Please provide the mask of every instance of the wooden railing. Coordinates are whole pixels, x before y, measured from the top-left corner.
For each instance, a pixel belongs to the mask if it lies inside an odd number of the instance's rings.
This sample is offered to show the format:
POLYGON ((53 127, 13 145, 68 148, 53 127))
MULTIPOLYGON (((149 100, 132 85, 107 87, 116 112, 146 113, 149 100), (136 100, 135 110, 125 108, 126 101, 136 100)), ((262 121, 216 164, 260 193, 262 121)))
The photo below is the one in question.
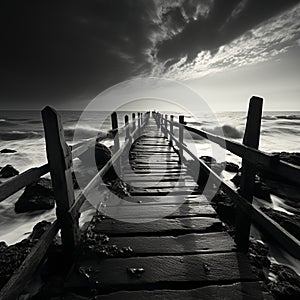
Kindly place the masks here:
POLYGON ((72 178, 72 160, 95 145, 95 139, 90 139, 84 142, 71 147, 67 145, 65 140, 61 118, 59 114, 51 107, 45 107, 42 112, 45 135, 46 146, 48 163, 38 168, 32 168, 28 170, 0 185, 0 202, 4 200, 26 186, 37 181, 42 176, 50 172, 56 205, 56 213, 57 219, 51 224, 31 250, 19 268, 1 290, 0 295, 0 300, 9 300, 16 299, 39 265, 44 258, 48 249, 60 229, 61 231, 63 253, 66 264, 70 263, 74 250, 80 239, 79 230, 79 211, 89 192, 94 189, 98 181, 98 177, 103 175, 113 166, 119 168, 118 162, 121 155, 126 148, 130 146, 135 139, 139 136, 149 117, 150 113, 138 113, 138 119, 133 112, 131 123, 127 114, 124 119, 125 123, 123 127, 119 128, 117 113, 115 112, 111 114, 112 129, 110 132, 114 135, 113 154, 111 158, 81 192, 75 199, 72 178), (117 132, 125 131, 125 142, 121 145, 117 132))
POLYGON ((236 220, 236 231, 235 240, 238 248, 243 251, 247 251, 249 246, 250 228, 252 222, 259 227, 261 231, 270 236, 288 252, 295 257, 300 259, 300 242, 292 235, 276 222, 256 207, 252 205, 254 180, 256 171, 263 170, 274 175, 279 179, 282 178, 298 185, 300 184, 300 167, 289 163, 279 159, 278 155, 269 154, 258 150, 260 131, 262 108, 262 98, 256 97, 252 97, 250 100, 246 126, 243 143, 239 143, 190 126, 186 125, 183 115, 179 116, 179 121, 175 122, 173 116, 164 115, 158 112, 154 113, 155 120, 165 136, 169 138, 171 144, 178 148, 181 163, 185 162, 184 152, 188 154, 193 160, 199 163, 201 170, 211 175, 216 184, 234 201, 237 207, 236 220), (202 160, 197 157, 184 143, 184 130, 194 133, 208 140, 217 144, 226 150, 242 158, 241 179, 241 184, 239 194, 233 189, 202 160), (174 127, 178 127, 178 138, 174 133, 174 127))

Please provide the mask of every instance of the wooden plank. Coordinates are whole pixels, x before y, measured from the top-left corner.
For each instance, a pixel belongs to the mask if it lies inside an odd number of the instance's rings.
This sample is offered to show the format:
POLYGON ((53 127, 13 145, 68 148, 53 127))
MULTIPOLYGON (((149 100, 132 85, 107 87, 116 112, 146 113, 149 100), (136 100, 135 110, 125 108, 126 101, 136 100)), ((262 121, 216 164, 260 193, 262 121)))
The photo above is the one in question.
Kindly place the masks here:
POLYGON ((180 182, 174 181, 158 181, 160 182, 154 181, 135 181, 135 182, 127 180, 127 181, 132 187, 137 188, 149 188, 147 189, 154 188, 158 189, 163 188, 174 188, 175 186, 178 188, 183 188, 181 189, 188 188, 196 187, 198 186, 195 182, 191 181, 187 182, 178 181, 180 182))
POLYGON ((216 216, 216 212, 211 205, 201 205, 201 206, 185 204, 179 205, 172 205, 142 205, 128 206, 124 205, 116 206, 110 206, 105 208, 103 214, 120 220, 131 219, 153 219, 165 217, 166 218, 185 217, 210 216, 216 216))
POLYGON ((132 174, 132 172, 136 173, 137 174, 143 174, 143 173, 147 174, 151 173, 151 176, 155 176, 172 175, 184 175, 186 176, 188 174, 186 170, 177 170, 179 169, 171 170, 152 170, 154 171, 143 169, 139 169, 131 170, 131 172, 129 173, 127 172, 131 169, 125 169, 123 173, 125 175, 132 174))
POLYGON ((46 164, 44 165, 36 168, 32 168, 5 182, 0 185, 0 202, 1 202, 24 187, 36 181, 42 176, 48 173, 49 171, 49 166, 50 165, 46 164))
POLYGON ((21 265, 6 284, 0 291, 0 300, 15 300, 28 282, 32 277, 34 273, 44 257, 48 249, 59 229, 58 222, 56 221, 49 226, 49 227, 43 234, 22 263, 21 265))
POLYGON ((199 191, 193 187, 191 188, 186 187, 183 189, 182 187, 178 188, 179 187, 175 187, 171 188, 133 188, 130 190, 130 194, 134 196, 143 195, 156 195, 157 193, 157 196, 162 195, 186 195, 194 193, 200 193, 200 191, 199 191))
POLYGON ((197 234, 193 233, 176 236, 161 236, 145 237, 141 236, 137 237, 116 237, 110 238, 108 245, 115 245, 119 248, 130 247, 133 251, 132 255, 137 256, 174 254, 172 255, 187 254, 210 253, 230 252, 235 251, 236 248, 233 239, 225 232, 214 232, 212 233, 207 233, 197 234))
POLYGON ((261 290, 259 283, 255 282, 239 282, 231 284, 223 285, 212 285, 194 289, 176 290, 170 290, 170 289, 147 291, 148 290, 140 291, 124 291, 116 292, 106 295, 97 296, 94 300, 115 300, 119 299, 126 300, 161 300, 159 299, 168 300, 193 300, 197 299, 206 300, 262 300, 266 298, 265 294, 261 290))
MULTIPOLYGON (((166 165, 160 166, 160 165, 140 164, 133 164, 132 166, 131 164, 131 169, 144 169, 151 168, 153 170, 187 170, 187 168, 186 167, 182 167, 177 165, 166 165)), ((129 168, 124 168, 124 170, 127 170, 129 168)))
POLYGON ((121 200, 118 202, 110 203, 112 202, 107 201, 106 205, 107 207, 111 206, 122 205, 126 205, 130 206, 135 205, 158 205, 179 204, 186 203, 196 205, 206 205, 210 203, 204 195, 194 195, 182 196, 184 195, 174 196, 167 195, 162 197, 160 196, 154 197, 156 196, 141 196, 125 197, 125 201, 121 200))
POLYGON ((223 227, 221 221, 215 218, 205 217, 195 217, 191 218, 169 219, 164 219, 158 220, 154 222, 142 223, 130 223, 118 221, 116 220, 106 219, 97 224, 93 230, 98 233, 107 234, 110 236, 123 236, 152 235, 161 235, 165 234, 178 235, 186 233, 207 232, 215 232, 222 231, 223 227))
POLYGON ((164 167, 165 166, 178 166, 178 161, 173 160, 169 160, 153 161, 152 160, 148 161, 143 160, 139 159, 133 159, 130 163, 130 165, 135 166, 152 166, 150 167, 160 166, 164 167))
POLYGON ((134 176, 132 175, 124 176, 124 180, 127 182, 142 182, 140 181, 147 182, 157 182, 158 180, 163 181, 177 181, 194 182, 194 180, 192 177, 188 176, 179 176, 179 174, 171 175, 173 174, 162 176, 157 175, 155 176, 151 174, 152 175, 142 176, 134 176))
POLYGON ((101 292, 124 290, 139 290, 156 289, 186 287, 198 287, 202 285, 222 283, 226 282, 230 283, 240 281, 253 281, 256 279, 252 271, 246 256, 238 252, 236 253, 227 253, 205 254, 178 256, 165 256, 121 258, 106 259, 97 261, 94 260, 82 262, 80 268, 89 274, 89 280, 83 280, 84 277, 78 272, 73 271, 65 286, 77 290, 90 289, 96 282, 100 283, 99 288, 101 292), (128 268, 143 268, 144 272, 139 276, 133 276, 128 272, 128 268), (110 270, 106 273, 104 270, 110 270))

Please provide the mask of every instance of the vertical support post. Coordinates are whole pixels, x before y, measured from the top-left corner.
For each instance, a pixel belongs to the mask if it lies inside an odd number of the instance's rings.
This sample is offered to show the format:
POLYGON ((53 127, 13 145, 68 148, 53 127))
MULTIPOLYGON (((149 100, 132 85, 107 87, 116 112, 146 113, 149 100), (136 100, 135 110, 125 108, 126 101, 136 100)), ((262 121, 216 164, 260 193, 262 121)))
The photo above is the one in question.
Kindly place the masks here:
POLYGON ((168 124, 167 119, 168 115, 166 113, 165 115, 164 125, 165 129, 165 134, 166 138, 168 138, 168 134, 167 130, 168 124))
MULTIPOLYGON (((136 128, 136 122, 135 113, 132 113, 132 132, 134 132, 136 128)), ((135 139, 135 136, 132 137, 135 139)))
POLYGON ((172 135, 174 134, 173 131, 173 127, 174 115, 171 115, 170 118, 171 123, 170 124, 170 144, 172 147, 173 144, 173 142, 172 137, 173 139, 172 135))
POLYGON ((183 143, 183 134, 184 126, 183 128, 184 124, 184 115, 180 115, 179 118, 179 124, 180 122, 179 129, 179 143, 178 147, 179 147, 180 164, 182 164, 183 158, 183 147, 181 146, 183 143))
MULTIPOLYGON (((112 129, 114 133, 114 146, 113 148, 115 154, 120 148, 120 144, 118 130, 118 119, 116 111, 111 114, 111 117, 112 129)), ((120 164, 120 160, 118 160, 115 167, 117 168, 116 172, 119 173, 121 167, 120 164)))
POLYGON ((125 136, 125 140, 128 140, 129 138, 129 142, 132 143, 132 137, 130 135, 129 120, 129 119, 128 115, 124 115, 126 116, 124 117, 126 129, 125 134, 126 134, 125 136))
POLYGON ((72 254, 79 240, 79 226, 78 222, 79 216, 74 220, 69 216, 68 212, 75 200, 73 187, 71 165, 72 167, 72 156, 71 151, 65 141, 63 128, 60 115, 51 107, 47 106, 42 111, 43 124, 45 133, 45 137, 47 156, 51 177, 55 200, 56 202, 56 213, 58 221, 60 225, 62 242, 64 253, 67 259, 72 257, 72 254))
POLYGON ((140 137, 141 133, 141 114, 142 113, 138 112, 138 134, 140 137))
MULTIPOLYGON (((246 127, 243 140, 243 144, 253 148, 258 149, 260 136, 261 118, 262 114, 263 98, 253 96, 250 100, 249 104, 246 127)), ((237 247, 242 251, 247 251, 249 246, 249 241, 251 222, 251 216, 248 215, 237 209, 236 216, 236 231, 235 242, 237 243, 237 247)), ((240 190, 240 194, 250 203, 252 203, 254 190, 255 172, 255 167, 244 159, 242 159, 242 172, 240 190)))

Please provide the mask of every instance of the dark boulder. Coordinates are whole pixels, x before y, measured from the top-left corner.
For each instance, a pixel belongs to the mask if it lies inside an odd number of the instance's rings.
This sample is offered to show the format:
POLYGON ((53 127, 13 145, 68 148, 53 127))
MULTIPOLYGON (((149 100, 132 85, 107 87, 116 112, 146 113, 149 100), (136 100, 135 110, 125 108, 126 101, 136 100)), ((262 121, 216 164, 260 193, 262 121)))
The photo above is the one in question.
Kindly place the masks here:
POLYGON ((32 231, 29 237, 30 241, 31 240, 39 239, 43 234, 49 227, 52 224, 49 222, 44 220, 38 223, 34 226, 32 231))
POLYGON ((264 280, 268 279, 267 278, 268 271, 265 271, 270 267, 271 263, 268 257, 269 253, 269 250, 267 246, 261 241, 255 240, 251 238, 250 240, 248 253, 247 254, 248 256, 254 272, 260 279, 264 280))
POLYGON ((31 250, 33 246, 33 244, 30 240, 26 239, 25 239, 20 242, 16 244, 10 246, 6 246, 6 248, 2 241, 2 251, 0 251, 0 289, 1 289, 21 264, 31 250))
POLYGON ((15 204, 15 211, 18 213, 40 210, 45 210, 54 208, 55 204, 54 196, 52 187, 51 180, 45 178, 41 178, 40 180, 35 183, 28 185, 25 189, 23 193, 20 197, 15 204))
POLYGON ((236 207, 234 203, 224 192, 220 191, 213 197, 212 201, 213 205, 221 220, 229 224, 230 225, 235 225, 236 207))
POLYGON ((8 164, 9 165, 7 165, 0 170, 0 177, 3 178, 9 178, 15 176, 19 174, 19 171, 14 168, 13 166, 8 164))
POLYGON ((273 152, 272 154, 276 155, 278 158, 287 162, 295 165, 300 166, 300 153, 298 152, 273 152))
MULTIPOLYGON (((270 187, 265 184, 257 174, 255 177, 254 187, 254 191, 253 192, 255 197, 266 201, 272 203, 271 198, 270 193, 271 195, 271 191, 270 187)), ((231 180, 237 187, 240 187, 241 181, 241 168, 239 171, 231 180)))
POLYGON ((300 277, 297 273, 287 266, 282 265, 278 264, 272 264, 270 270, 274 274, 276 274, 276 281, 268 284, 268 286, 275 298, 275 299, 280 300, 290 299, 293 300, 300 299, 300 277))
POLYGON ((205 163, 209 165, 217 163, 217 162, 213 157, 209 156, 200 156, 200 159, 204 161, 205 163))
POLYGON ((1 241, 0 244, 0 253, 6 250, 8 246, 7 245, 4 241, 1 241))
POLYGON ((4 153, 2 154, 7 153, 15 153, 18 151, 11 149, 4 148, 6 149, 2 149, 0 152, 0 153, 4 153))
MULTIPOLYGON (((82 162, 84 166, 89 167, 94 167, 96 162, 97 169, 100 170, 104 167, 106 163, 110 160, 112 156, 112 152, 111 151, 108 147, 103 144, 98 142, 94 147, 90 147, 89 149, 79 156, 79 158, 82 162)), ((112 166, 107 172, 104 176, 103 180, 108 180, 115 179, 117 176, 112 166)))
POLYGON ((239 170, 239 166, 237 164, 230 162, 225 162, 225 170, 229 172, 237 173, 239 170))
POLYGON ((300 216, 298 215, 292 215, 279 211, 273 210, 275 209, 264 207, 260 207, 261 211, 268 215, 269 217, 278 223, 284 228, 291 234, 299 240, 300 240, 300 216))

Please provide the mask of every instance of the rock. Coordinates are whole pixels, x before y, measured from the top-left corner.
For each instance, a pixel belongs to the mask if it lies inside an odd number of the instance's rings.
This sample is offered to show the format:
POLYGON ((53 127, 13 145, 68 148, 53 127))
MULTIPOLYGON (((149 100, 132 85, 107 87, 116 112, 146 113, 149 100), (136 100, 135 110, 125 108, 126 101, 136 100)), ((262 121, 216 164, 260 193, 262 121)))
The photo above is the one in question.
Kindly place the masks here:
POLYGON ((270 203, 272 203, 271 196, 270 197, 271 190, 265 183, 261 182, 255 182, 254 187, 254 196, 258 198, 262 199, 270 203))
POLYGON ((54 196, 52 187, 51 180, 45 178, 41 178, 40 180, 35 183, 28 185, 25 189, 23 193, 20 197, 15 204, 15 211, 18 213, 40 210, 45 210, 54 208, 55 204, 54 196))
MULTIPOLYGON (((90 167, 94 167, 96 162, 97 169, 99 170, 111 159, 112 155, 112 153, 110 149, 103 144, 98 142, 99 143, 96 143, 95 147, 90 147, 89 149, 79 156, 79 158, 85 166, 90 167)), ((112 166, 107 172, 104 176, 103 180, 108 180, 115 179, 117 176, 112 166)))
POLYGON ((211 165, 213 163, 217 163, 217 162, 213 157, 209 156, 200 156, 200 159, 204 161, 206 164, 211 165))
POLYGON ((240 167, 236 164, 231 162, 225 162, 225 170, 229 172, 234 172, 234 173, 238 172, 239 168, 240 167))
POLYGON ((32 240, 39 239, 48 228, 51 224, 52 223, 44 220, 36 224, 33 228, 32 232, 28 238, 32 240))
POLYGON ((4 241, 1 241, 0 244, 0 253, 6 250, 8 246, 7 245, 4 241))
POLYGON ((235 186, 239 187, 241 182, 241 168, 238 172, 231 180, 235 185, 235 186))
POLYGON ((269 217, 278 223, 284 228, 291 234, 299 240, 300 240, 300 216, 298 215, 292 215, 279 211, 277 211, 271 208, 264 207, 260 207, 261 211, 268 215, 269 217))
POLYGON ((235 225, 235 211, 236 207, 234 203, 226 194, 221 191, 219 191, 214 197, 212 200, 215 209, 222 221, 223 221, 231 225, 235 225))
POLYGON ((268 268, 270 267, 271 263, 268 257, 269 251, 268 247, 262 242, 251 238, 250 241, 249 245, 248 256, 254 272, 259 278, 263 280, 267 280, 268 268))
POLYGON ((295 165, 300 166, 300 153, 298 152, 290 152, 292 153, 286 152, 274 152, 271 154, 277 155, 279 159, 283 160, 295 165))
POLYGON ((272 264, 270 270, 272 273, 276 275, 276 281, 268 284, 268 286, 275 298, 279 300, 292 299, 300 299, 300 276, 290 268, 287 266, 276 264, 272 264))
MULTIPOLYGON (((254 196, 261 199, 266 201, 270 203, 273 201, 271 201, 271 197, 270 195, 272 191, 271 191, 270 187, 269 187, 261 180, 260 176, 256 175, 255 177, 254 188, 254 196)), ((239 187, 241 183, 241 168, 238 172, 231 180, 237 187, 239 187)))
POLYGON ((0 152, 1 153, 15 153, 18 151, 11 149, 10 149, 4 148, 6 149, 2 149, 0 152))
POLYGON ((9 178, 15 176, 19 174, 19 171, 14 168, 13 166, 8 164, 9 165, 7 165, 0 170, 0 177, 5 178, 9 178))
POLYGON ((16 244, 6 247, 5 248, 2 246, 4 251, 0 251, 0 289, 2 288, 11 276, 15 271, 21 264, 31 250, 34 244, 29 240, 25 239, 20 242, 16 244))

